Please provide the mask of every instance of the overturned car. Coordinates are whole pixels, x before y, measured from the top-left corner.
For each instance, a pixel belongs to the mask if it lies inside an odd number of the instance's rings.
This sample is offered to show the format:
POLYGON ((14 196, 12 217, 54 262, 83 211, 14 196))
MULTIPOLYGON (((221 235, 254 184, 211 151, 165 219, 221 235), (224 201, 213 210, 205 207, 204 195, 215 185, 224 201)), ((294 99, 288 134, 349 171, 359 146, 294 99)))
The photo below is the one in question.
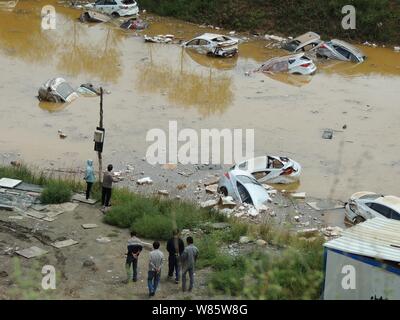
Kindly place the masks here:
POLYGON ((218 192, 223 194, 226 196, 230 196, 236 201, 253 205, 256 209, 260 209, 264 205, 265 205, 272 200, 266 190, 252 175, 245 171, 241 170, 231 170, 227 172, 220 178, 218 188, 218 192))
POLYGON ((231 57, 235 56, 238 52, 238 46, 239 40, 228 36, 210 33, 206 33, 182 44, 182 47, 194 49, 200 53, 218 57, 231 57))
POLYGON ((241 170, 245 171, 253 176, 257 181, 261 183, 284 184, 288 184, 293 183, 299 180, 301 173, 301 168, 300 164, 293 160, 286 157, 270 156, 266 155, 247 160, 240 163, 231 168, 233 170, 241 170))
POLYGON ((312 75, 316 73, 317 68, 313 61, 309 58, 303 53, 281 57, 276 57, 271 59, 267 61, 259 68, 254 71, 255 72, 276 73, 287 72, 291 74, 300 75, 312 75))
POLYGON ((317 56, 322 58, 333 59, 344 61, 348 61, 360 63, 365 61, 366 57, 363 52, 354 46, 344 41, 334 39, 327 42, 322 43, 316 50, 317 56))
POLYGON ((46 101, 56 103, 69 103, 78 98, 78 95, 72 87, 67 83, 65 79, 61 78, 55 78, 49 80, 41 86, 38 93, 38 97, 40 101, 46 101))

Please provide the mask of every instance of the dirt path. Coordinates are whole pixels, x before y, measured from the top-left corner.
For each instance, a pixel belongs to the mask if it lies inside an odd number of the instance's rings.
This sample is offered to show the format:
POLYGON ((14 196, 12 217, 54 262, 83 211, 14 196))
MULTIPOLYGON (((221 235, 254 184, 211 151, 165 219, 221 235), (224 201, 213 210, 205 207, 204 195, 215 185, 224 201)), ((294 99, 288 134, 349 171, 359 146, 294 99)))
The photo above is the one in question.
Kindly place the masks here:
MULTIPOLYGON (((47 222, 24 217, 23 220, 13 221, 7 217, 16 214, 0 210, 0 298, 6 299, 13 298, 29 298, 28 293, 32 291, 37 293, 36 298, 43 298, 48 293, 41 289, 41 267, 49 264, 55 267, 57 274, 57 288, 47 296, 54 299, 148 299, 147 276, 149 251, 144 250, 139 260, 139 282, 125 284, 126 275, 124 263, 125 259, 126 245, 129 235, 127 230, 117 229, 102 222, 102 213, 94 207, 82 204, 77 207, 75 211, 62 213, 54 222, 47 222), (12 256, 5 253, 11 246, 10 254, 17 247, 22 249, 37 246, 50 252, 38 258, 27 259, 14 254, 19 259, 22 272, 21 278, 30 277, 30 285, 21 280, 15 280, 16 270, 12 256), (49 246, 50 241, 69 239, 77 240, 78 244, 60 249, 49 246), (80 226, 85 223, 94 223, 99 226, 94 229, 84 229, 80 226), (95 240, 101 236, 111 238, 110 243, 100 243, 95 240), (86 261, 87 266, 82 265, 86 261)), ((201 299, 207 298, 206 277, 208 270, 198 270, 196 277, 197 283, 193 293, 184 295, 181 291, 181 286, 167 280, 167 262, 162 271, 160 286, 154 299, 201 299)), ((167 258, 164 241, 161 248, 167 258)), ((150 242, 156 239, 145 239, 150 242)))

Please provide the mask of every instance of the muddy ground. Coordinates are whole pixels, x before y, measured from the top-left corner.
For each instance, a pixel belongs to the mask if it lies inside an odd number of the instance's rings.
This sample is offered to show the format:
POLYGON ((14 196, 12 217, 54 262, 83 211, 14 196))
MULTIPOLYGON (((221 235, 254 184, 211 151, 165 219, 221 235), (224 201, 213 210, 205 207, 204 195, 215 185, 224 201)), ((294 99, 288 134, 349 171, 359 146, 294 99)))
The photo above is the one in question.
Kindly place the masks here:
MULTIPOLYGON (((149 251, 144 250, 139 261, 139 280, 135 284, 131 281, 127 284, 123 282, 126 278, 125 265, 126 243, 129 237, 128 231, 115 228, 101 222, 103 214, 96 208, 82 203, 75 211, 62 213, 56 221, 50 222, 41 221, 26 217, 22 220, 16 221, 8 218, 10 212, 0 211, 0 299, 7 299, 16 298, 20 299, 29 298, 29 292, 37 293, 36 298, 67 299, 148 299, 147 276, 149 251), (41 288, 41 268, 45 265, 52 265, 56 268, 57 276, 57 289, 51 292, 45 292, 41 288), (12 253, 17 248, 24 249, 35 245, 50 252, 46 255, 36 258, 27 259, 12 253), (70 238, 76 240, 78 244, 60 249, 50 246, 52 242, 70 238), (22 272, 22 277, 16 277, 15 259, 18 259, 22 272), (94 229, 84 229, 80 226, 85 223, 94 223, 99 226, 94 229), (112 240, 108 243, 100 243, 95 240, 100 236, 108 237, 112 240), (89 266, 82 265, 86 262, 89 266), (29 283, 26 278, 30 279, 29 283)), ((182 294, 180 286, 166 279, 167 271, 165 264, 162 274, 161 283, 155 299, 200 299, 207 296, 206 280, 207 270, 200 270, 196 272, 197 280, 197 286, 191 294, 182 294)), ((162 251, 166 254, 165 243, 162 243, 162 251)))

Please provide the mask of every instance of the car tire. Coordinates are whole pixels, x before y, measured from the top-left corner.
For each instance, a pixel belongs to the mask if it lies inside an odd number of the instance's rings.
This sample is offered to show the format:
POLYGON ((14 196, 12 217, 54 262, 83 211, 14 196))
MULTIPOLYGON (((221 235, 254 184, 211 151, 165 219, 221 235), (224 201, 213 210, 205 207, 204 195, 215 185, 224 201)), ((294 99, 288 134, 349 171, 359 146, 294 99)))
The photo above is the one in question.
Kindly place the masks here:
POLYGON ((228 196, 228 192, 226 188, 225 187, 221 187, 219 190, 219 193, 223 194, 226 198, 228 196))
POLYGON ((353 221, 353 222, 355 225, 361 223, 365 221, 365 219, 363 217, 359 216, 357 216, 353 221))
POLYGON ((120 16, 118 12, 114 12, 110 15, 114 18, 119 18, 120 16))

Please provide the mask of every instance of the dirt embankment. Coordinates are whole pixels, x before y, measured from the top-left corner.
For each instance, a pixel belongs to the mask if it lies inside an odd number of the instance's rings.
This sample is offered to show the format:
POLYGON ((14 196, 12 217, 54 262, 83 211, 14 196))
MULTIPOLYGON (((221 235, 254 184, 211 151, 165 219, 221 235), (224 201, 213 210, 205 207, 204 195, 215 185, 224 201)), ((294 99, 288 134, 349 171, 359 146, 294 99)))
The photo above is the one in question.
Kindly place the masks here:
MULTIPOLYGON (((123 283, 126 279, 125 264, 126 243, 129 237, 128 231, 119 229, 102 223, 103 214, 95 207, 83 204, 79 206, 72 212, 65 212, 52 222, 47 222, 24 216, 22 220, 14 221, 8 217, 14 215, 6 211, 0 211, 0 299, 41 299, 45 298, 58 299, 148 299, 147 276, 149 251, 144 250, 139 260, 139 278, 138 282, 123 283), (54 265, 57 275, 56 290, 44 291, 41 286, 43 276, 41 270, 44 265, 54 265), (45 255, 29 259, 18 256, 14 251, 27 248, 36 246, 49 252, 45 255), (67 239, 78 240, 78 244, 59 249, 52 247, 50 243, 67 239), (93 229, 83 229, 81 225, 86 223, 94 223, 99 226, 93 229), (106 237, 112 241, 106 243, 100 243, 96 239, 100 237, 106 237)), ((180 285, 166 279, 167 273, 167 261, 163 267, 161 281, 159 289, 154 299, 180 299, 191 298, 202 299, 209 298, 206 283, 207 270, 197 270, 196 288, 192 294, 182 294, 180 285)), ((167 258, 164 242, 161 248, 167 258)), ((147 239, 148 243, 156 239, 147 239)))
POLYGON ((208 1, 196 0, 173 0, 169 1, 149 0, 141 0, 140 7, 161 15, 170 16, 197 23, 211 24, 216 26, 234 29, 240 31, 248 30, 252 32, 277 32, 293 36, 312 30, 325 36, 364 41, 373 41, 385 43, 395 43, 400 41, 400 27, 398 23, 400 16, 400 2, 393 0, 376 1, 372 0, 352 1, 344 0, 326 1, 306 0, 302 1, 280 0, 261 1, 257 0, 212 0, 208 1), (347 5, 353 5, 356 10, 356 30, 344 30, 341 25, 342 19, 346 15, 342 13, 342 8, 347 5))

